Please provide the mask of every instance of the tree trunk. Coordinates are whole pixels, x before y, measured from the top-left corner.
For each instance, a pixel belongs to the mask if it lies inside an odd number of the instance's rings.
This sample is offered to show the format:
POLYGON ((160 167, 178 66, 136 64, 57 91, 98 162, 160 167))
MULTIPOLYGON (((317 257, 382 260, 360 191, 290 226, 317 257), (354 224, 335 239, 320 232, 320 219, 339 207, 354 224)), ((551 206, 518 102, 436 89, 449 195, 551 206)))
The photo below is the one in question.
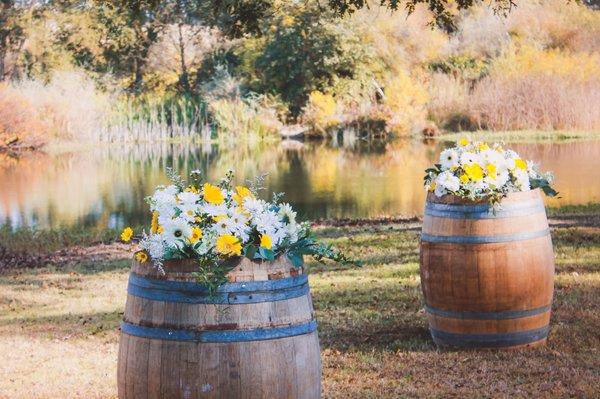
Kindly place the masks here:
POLYGON ((184 93, 191 93, 191 88, 189 82, 189 76, 186 64, 185 55, 185 46, 182 29, 182 24, 179 24, 178 27, 179 42, 178 40, 180 56, 181 70, 179 81, 179 84, 184 93))

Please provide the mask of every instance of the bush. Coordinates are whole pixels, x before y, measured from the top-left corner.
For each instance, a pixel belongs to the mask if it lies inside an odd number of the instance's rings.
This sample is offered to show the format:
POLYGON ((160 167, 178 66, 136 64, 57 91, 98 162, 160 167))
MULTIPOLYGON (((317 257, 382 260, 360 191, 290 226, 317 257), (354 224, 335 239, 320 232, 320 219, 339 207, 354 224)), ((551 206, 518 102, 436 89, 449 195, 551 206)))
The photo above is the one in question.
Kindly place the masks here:
MULTIPOLYGON (((48 127, 43 134, 63 139, 96 139, 109 115, 111 101, 108 95, 104 94, 97 90, 95 84, 83 72, 70 71, 54 72, 49 83, 45 84, 37 80, 23 80, 14 84, 13 89, 21 95, 36 110, 31 117, 36 118, 44 125, 48 127)), ((48 139, 52 137, 44 137, 48 139)))
POLYGON ((321 133, 325 133, 328 128, 338 125, 341 121, 338 113, 336 101, 331 94, 325 94, 315 90, 314 92, 310 93, 308 102, 303 112, 303 122, 307 123, 315 130, 321 133))
POLYGON ((494 61, 490 73, 497 77, 516 77, 530 75, 564 76, 579 82, 593 79, 600 78, 600 54, 596 53, 579 52, 577 53, 566 50, 554 49, 541 49, 528 45, 518 47, 513 46, 509 49, 500 57, 494 61))
POLYGON ((426 110, 425 105, 428 100, 428 94, 425 88, 421 85, 417 79, 413 79, 406 73, 400 73, 390 80, 385 88, 385 96, 383 102, 386 107, 385 110, 388 128, 393 132, 399 134, 405 134, 410 132, 411 128, 424 122, 426 115, 426 110))
POLYGON ((0 84, 0 148, 7 145, 31 147, 38 147, 45 143, 47 139, 49 128, 43 119, 41 118, 36 109, 23 94, 6 84, 0 84))

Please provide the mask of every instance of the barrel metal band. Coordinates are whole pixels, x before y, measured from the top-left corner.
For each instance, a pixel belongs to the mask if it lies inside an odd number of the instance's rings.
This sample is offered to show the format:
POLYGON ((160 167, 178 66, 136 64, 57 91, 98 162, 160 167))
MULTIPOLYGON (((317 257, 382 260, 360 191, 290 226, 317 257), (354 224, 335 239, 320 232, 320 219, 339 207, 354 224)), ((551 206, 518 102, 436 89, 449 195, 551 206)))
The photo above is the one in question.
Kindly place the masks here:
POLYGON ((549 325, 536 329, 511 333, 472 334, 451 333, 430 328, 431 335, 438 344, 445 345, 471 348, 484 347, 490 348, 497 347, 504 347, 527 344, 541 340, 547 337, 549 330, 549 325))
POLYGON ((503 205, 494 211, 493 206, 488 204, 466 205, 458 205, 433 203, 427 202, 424 215, 436 217, 456 219, 492 219, 525 216, 533 214, 546 212, 542 202, 537 201, 532 205, 531 203, 508 205, 503 205))
POLYGON ((426 305, 425 307, 426 311, 430 314, 447 318, 476 320, 504 320, 528 317, 545 313, 551 310, 551 305, 548 305, 536 308, 523 310, 492 312, 455 311, 450 311, 432 307, 426 305))
POLYGON ((440 243, 471 244, 499 243, 528 240, 543 237, 549 235, 550 232, 548 228, 547 228, 539 231, 518 233, 518 234, 491 235, 489 236, 485 235, 479 236, 449 236, 433 235, 422 233, 421 240, 425 242, 440 243))
POLYGON ((121 325, 121 331, 126 334, 144 338, 174 341, 187 341, 207 343, 221 343, 255 341, 268 340, 291 337, 311 333, 317 330, 317 324, 315 319, 305 323, 282 327, 266 328, 243 330, 224 330, 218 331, 214 330, 206 331, 179 330, 140 326, 124 322, 121 325))
POLYGON ((156 301, 196 304, 243 304, 278 301, 295 298, 305 295, 309 292, 308 279, 306 275, 301 275, 293 277, 275 280, 227 283, 221 286, 213 296, 209 296, 206 287, 199 283, 152 279, 131 273, 127 290, 130 295, 156 301))

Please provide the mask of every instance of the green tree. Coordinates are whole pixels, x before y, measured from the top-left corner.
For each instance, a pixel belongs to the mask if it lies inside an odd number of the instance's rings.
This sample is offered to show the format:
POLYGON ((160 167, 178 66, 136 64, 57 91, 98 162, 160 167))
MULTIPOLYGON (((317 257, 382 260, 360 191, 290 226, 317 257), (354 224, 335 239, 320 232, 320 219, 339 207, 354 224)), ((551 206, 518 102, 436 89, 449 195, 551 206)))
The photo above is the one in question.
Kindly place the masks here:
MULTIPOLYGON (((378 0, 378 4, 394 11, 404 8, 411 14, 419 4, 423 4, 432 12, 433 20, 432 22, 443 28, 451 31, 454 27, 454 21, 459 11, 470 8, 479 2, 475 0, 455 0, 451 2, 447 0, 378 0)), ((328 0, 329 7, 341 16, 352 13, 363 8, 369 8, 369 0, 328 0)), ((490 3, 493 4, 495 10, 500 13, 506 13, 517 4, 512 0, 491 0, 490 3)))
POLYGON ((13 0, 0 0, 0 81, 4 80, 10 73, 6 68, 6 59, 11 52, 17 52, 22 45, 25 39, 24 32, 21 19, 24 7, 13 0))

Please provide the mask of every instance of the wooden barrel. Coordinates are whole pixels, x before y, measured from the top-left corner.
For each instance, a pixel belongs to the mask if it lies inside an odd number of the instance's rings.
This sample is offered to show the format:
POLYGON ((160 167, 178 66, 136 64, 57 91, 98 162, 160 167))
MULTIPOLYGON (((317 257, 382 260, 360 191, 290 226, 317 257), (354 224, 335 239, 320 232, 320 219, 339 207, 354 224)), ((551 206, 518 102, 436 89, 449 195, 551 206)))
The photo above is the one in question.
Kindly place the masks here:
POLYGON ((134 260, 129 280, 127 301, 121 331, 118 368, 118 398, 189 398, 303 398, 312 399, 320 397, 321 363, 317 329, 307 277, 301 268, 295 268, 284 256, 272 262, 254 262, 244 258, 229 274, 230 282, 220 287, 217 294, 209 297, 204 286, 196 283, 191 273, 197 270, 197 265, 190 261, 172 261, 163 263, 166 274, 161 276, 149 263, 140 264, 134 260))
POLYGON ((420 256, 421 283, 431 335, 436 344, 443 346, 481 348, 511 348, 544 344, 548 334, 553 291, 554 255, 544 205, 538 189, 526 192, 512 193, 501 201, 501 207, 494 212, 489 204, 469 202, 449 195, 439 198, 432 194, 428 194, 422 230, 420 256))

